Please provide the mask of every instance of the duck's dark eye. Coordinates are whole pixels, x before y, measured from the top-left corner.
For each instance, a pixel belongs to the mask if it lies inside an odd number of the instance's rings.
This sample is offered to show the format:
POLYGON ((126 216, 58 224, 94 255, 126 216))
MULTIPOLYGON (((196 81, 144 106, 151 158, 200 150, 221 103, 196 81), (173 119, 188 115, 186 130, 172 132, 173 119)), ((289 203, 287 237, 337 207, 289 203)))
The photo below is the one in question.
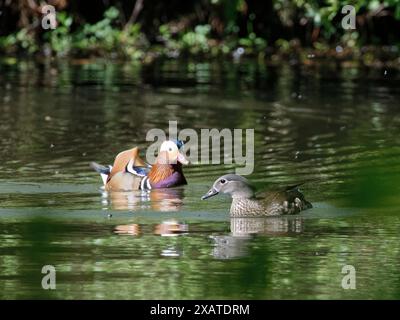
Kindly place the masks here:
POLYGON ((169 152, 172 152, 172 148, 169 148, 169 152))
POLYGON ((226 183, 226 180, 225 179, 221 179, 220 182, 222 184, 226 183))

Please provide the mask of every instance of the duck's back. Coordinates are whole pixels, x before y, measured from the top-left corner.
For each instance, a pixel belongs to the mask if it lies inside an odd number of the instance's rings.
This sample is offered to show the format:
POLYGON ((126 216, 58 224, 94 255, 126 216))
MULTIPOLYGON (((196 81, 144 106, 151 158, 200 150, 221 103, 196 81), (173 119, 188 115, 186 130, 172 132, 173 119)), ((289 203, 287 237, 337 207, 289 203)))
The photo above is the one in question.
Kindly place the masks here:
POLYGON ((231 211, 231 216, 271 216, 292 214, 296 214, 301 211, 312 207, 311 203, 307 201, 302 193, 298 190, 298 186, 294 186, 279 190, 272 190, 259 193, 253 198, 234 198, 232 202, 231 211))
POLYGON ((268 212, 271 212, 271 215, 288 214, 296 214, 303 210, 305 210, 312 207, 311 203, 306 200, 304 196, 299 190, 297 185, 288 187, 284 189, 267 191, 256 195, 256 199, 262 203, 264 207, 266 207, 268 212))

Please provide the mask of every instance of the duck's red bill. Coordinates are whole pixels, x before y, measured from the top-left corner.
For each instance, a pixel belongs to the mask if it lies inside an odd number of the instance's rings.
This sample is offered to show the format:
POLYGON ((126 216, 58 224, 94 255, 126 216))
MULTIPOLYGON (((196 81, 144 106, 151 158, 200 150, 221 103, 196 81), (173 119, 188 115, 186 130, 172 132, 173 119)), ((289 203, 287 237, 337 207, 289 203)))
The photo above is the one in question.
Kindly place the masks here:
POLYGON ((181 163, 185 165, 189 164, 189 162, 182 153, 178 152, 177 160, 181 163))

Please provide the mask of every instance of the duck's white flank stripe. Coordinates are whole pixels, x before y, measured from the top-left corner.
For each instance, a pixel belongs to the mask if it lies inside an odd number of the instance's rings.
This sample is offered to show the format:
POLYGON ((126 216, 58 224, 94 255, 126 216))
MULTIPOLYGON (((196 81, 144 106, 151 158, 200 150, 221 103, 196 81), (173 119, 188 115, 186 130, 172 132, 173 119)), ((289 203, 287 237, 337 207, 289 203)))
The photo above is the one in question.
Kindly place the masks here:
POLYGON ((145 190, 144 185, 147 179, 147 177, 144 177, 141 181, 140 189, 143 190, 145 190))
POLYGON ((151 190, 152 188, 148 177, 144 177, 141 181, 140 188, 142 190, 151 190))

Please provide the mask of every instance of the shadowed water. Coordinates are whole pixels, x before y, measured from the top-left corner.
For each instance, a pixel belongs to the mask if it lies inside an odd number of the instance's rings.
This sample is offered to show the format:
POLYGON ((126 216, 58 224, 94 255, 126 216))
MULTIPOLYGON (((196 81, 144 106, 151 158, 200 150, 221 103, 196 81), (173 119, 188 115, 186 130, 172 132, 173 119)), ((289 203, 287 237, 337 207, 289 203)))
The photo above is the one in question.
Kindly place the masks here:
POLYGON ((342 69, 331 66, 311 67, 269 66, 245 62, 239 64, 179 62, 161 62, 151 66, 81 61, 41 64, 3 60, 0 66, 0 298, 139 299, 280 299, 381 298, 396 299, 400 298, 400 223, 398 194, 400 190, 400 105, 400 77, 394 70, 342 69), (148 194, 133 192, 107 194, 102 190, 100 177, 88 167, 92 160, 108 165, 119 151, 136 146, 146 149, 150 142, 145 141, 147 130, 154 128, 168 129, 168 120, 177 120, 179 128, 244 128, 255 128, 255 171, 249 178, 260 189, 307 181, 302 190, 315 207, 296 216, 256 219, 229 219, 229 198, 216 197, 206 201, 199 200, 217 177, 234 170, 234 165, 190 165, 184 169, 189 185, 173 189, 152 191, 148 194), (57 290, 43 290, 41 285, 43 265, 55 265, 57 273, 57 290), (349 264, 355 266, 357 289, 342 290, 342 267, 349 264))

